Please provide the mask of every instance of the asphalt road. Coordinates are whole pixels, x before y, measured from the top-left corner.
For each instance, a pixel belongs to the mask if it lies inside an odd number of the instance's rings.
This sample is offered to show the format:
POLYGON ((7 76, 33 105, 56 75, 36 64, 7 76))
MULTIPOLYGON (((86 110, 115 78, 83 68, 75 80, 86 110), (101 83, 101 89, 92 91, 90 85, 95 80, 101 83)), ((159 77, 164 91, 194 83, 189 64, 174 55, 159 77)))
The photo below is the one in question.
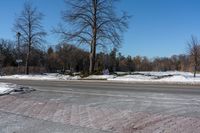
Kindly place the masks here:
POLYGON ((36 89, 34 92, 22 94, 16 94, 0 97, 0 133, 7 133, 13 132, 18 133, 26 133, 27 131, 31 133, 52 133, 56 132, 63 133, 103 133, 107 132, 128 133, 139 133, 165 132, 190 133, 192 132, 199 133, 200 129, 200 86, 181 85, 163 84, 154 84, 124 83, 101 81, 47 81, 13 80, 5 80, 1 79, 0 82, 8 82, 30 87, 36 89))
POLYGON ((69 91, 69 89, 73 91, 79 90, 88 91, 93 91, 97 90, 106 91, 120 91, 123 93, 124 91, 129 92, 144 92, 166 93, 179 94, 183 94, 200 95, 200 86, 198 85, 194 85, 168 84, 156 83, 158 84, 152 83, 148 83, 150 84, 144 83, 145 84, 139 83, 124 82, 120 82, 100 81, 102 80, 96 81, 85 80, 83 81, 45 81, 37 80, 39 81, 29 80, 20 80, 4 79, 0 79, 0 82, 4 82, 13 83, 25 86, 29 86, 40 90, 59 91, 69 91))

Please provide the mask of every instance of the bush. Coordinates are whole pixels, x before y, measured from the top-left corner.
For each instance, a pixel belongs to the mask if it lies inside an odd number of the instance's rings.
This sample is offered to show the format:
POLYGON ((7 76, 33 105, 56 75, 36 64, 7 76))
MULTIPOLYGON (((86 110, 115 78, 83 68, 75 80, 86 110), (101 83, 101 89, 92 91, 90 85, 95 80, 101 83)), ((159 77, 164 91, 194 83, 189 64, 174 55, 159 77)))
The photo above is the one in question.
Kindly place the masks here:
POLYGON ((88 77, 90 75, 88 71, 81 71, 80 73, 80 77, 83 78, 88 77))

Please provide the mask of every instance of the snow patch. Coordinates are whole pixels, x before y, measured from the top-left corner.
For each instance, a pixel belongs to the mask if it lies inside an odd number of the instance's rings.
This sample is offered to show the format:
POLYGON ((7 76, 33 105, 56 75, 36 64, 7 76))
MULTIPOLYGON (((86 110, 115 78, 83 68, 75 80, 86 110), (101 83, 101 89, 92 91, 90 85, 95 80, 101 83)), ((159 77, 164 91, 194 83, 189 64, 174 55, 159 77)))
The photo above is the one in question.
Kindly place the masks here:
POLYGON ((123 75, 91 75, 87 77, 83 78, 79 77, 81 76, 76 76, 64 75, 56 73, 47 73, 39 75, 19 75, 1 76, 0 78, 5 79, 14 79, 33 80, 53 80, 57 81, 62 80, 64 81, 69 80, 78 80, 82 79, 87 80, 100 80, 117 81, 143 82, 162 83, 172 83, 191 84, 200 84, 200 74, 197 74, 196 78, 193 77, 193 73, 187 72, 171 71, 167 71, 169 72, 130 72, 126 74, 122 72, 118 72, 123 75))
POLYGON ((0 83, 0 95, 9 93, 13 91, 13 90, 17 88, 17 85, 8 83, 0 83))
POLYGON ((91 75, 82 79, 89 80, 105 80, 112 79, 116 77, 115 75, 91 75))
POLYGON ((197 74, 196 78, 194 78, 192 73, 188 72, 187 72, 170 71, 166 72, 136 72, 132 73, 132 75, 119 76, 115 78, 111 79, 109 79, 107 80, 114 81, 124 81, 141 82, 145 82, 164 83, 178 83, 195 84, 200 84, 200 74, 197 74))
POLYGON ((14 84, 8 83, 6 83, 0 82, 0 96, 3 95, 8 94, 23 93, 27 93, 33 91, 35 91, 35 89, 28 87, 26 87, 14 84))
POLYGON ((77 80, 82 78, 80 76, 76 76, 64 75, 56 73, 45 73, 47 74, 35 75, 17 75, 1 76, 0 78, 5 79, 16 79, 31 80, 77 80))

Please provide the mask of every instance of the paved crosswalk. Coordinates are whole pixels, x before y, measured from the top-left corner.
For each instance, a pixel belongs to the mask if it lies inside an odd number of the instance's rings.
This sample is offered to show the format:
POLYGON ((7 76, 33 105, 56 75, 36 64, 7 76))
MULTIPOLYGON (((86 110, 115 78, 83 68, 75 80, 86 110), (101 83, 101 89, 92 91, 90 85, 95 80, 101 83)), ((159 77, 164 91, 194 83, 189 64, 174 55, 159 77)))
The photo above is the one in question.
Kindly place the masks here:
POLYGON ((134 112, 130 110, 122 110, 110 107, 93 107, 86 105, 72 104, 50 100, 48 101, 35 100, 27 98, 20 98, 16 96, 6 95, 8 96, 0 96, 0 111, 6 112, 28 117, 49 121, 60 123, 68 125, 78 126, 90 128, 105 131, 109 131, 119 133, 127 133, 138 132, 147 133, 154 132, 158 133, 167 132, 175 132, 186 133, 191 132, 198 133, 200 130, 200 119, 192 117, 175 116, 168 114, 169 115, 159 113, 155 114, 144 112, 134 112))

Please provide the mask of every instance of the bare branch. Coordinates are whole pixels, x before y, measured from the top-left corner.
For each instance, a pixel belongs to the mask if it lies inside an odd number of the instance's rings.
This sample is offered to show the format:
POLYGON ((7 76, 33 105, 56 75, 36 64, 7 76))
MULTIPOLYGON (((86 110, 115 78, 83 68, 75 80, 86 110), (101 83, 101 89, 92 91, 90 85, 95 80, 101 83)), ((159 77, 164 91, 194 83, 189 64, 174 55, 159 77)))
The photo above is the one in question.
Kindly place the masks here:
POLYGON ((31 3, 28 2, 24 4, 24 8, 19 16, 16 20, 14 27, 15 34, 17 32, 19 32, 22 37, 21 39, 22 39, 23 44, 26 44, 27 50, 26 67, 26 74, 29 74, 29 60, 32 46, 33 47, 37 47, 42 44, 43 41, 44 43, 44 39, 43 39, 46 34, 43 29, 41 22, 43 18, 43 14, 37 11, 37 8, 32 7, 31 3))
POLYGON ((120 47, 122 39, 122 34, 127 28, 127 22, 129 17, 124 13, 122 16, 118 16, 115 12, 114 8, 115 10, 114 3, 118 0, 66 0, 66 4, 71 7, 69 10, 63 12, 63 21, 71 25, 70 29, 66 30, 63 26, 56 30, 55 31, 56 33, 60 33, 66 41, 71 42, 78 44, 89 44, 90 48, 90 66, 93 65, 90 69, 92 72, 94 68, 95 58, 97 46, 100 46, 104 48, 108 46, 112 46, 110 45, 111 43, 114 48, 120 47))

